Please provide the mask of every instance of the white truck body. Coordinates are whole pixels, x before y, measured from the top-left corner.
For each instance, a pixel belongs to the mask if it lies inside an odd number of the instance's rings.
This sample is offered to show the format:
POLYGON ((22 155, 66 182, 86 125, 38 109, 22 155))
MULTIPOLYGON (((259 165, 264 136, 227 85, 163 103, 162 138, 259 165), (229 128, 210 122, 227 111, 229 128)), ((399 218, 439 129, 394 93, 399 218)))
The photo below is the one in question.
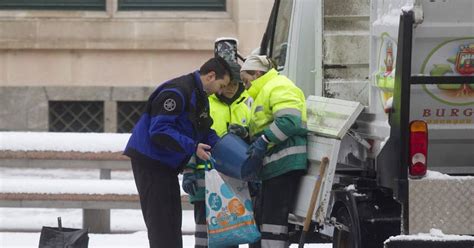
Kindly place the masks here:
MULTIPOLYGON (((329 144, 337 148, 338 166, 351 165, 355 156, 360 163, 352 166, 363 168, 372 162, 376 170, 382 171, 386 170, 377 158, 390 136, 389 115, 384 111, 392 94, 395 72, 399 20, 402 9, 415 11, 418 23, 414 32, 412 73, 428 75, 474 75, 474 69, 465 68, 474 64, 474 2, 470 0, 429 0, 413 1, 409 0, 371 1, 370 10, 364 10, 362 1, 322 1, 297 0, 279 2, 284 8, 278 12, 291 14, 276 20, 275 30, 283 32, 287 29, 287 35, 276 32, 274 41, 267 37, 272 45, 260 52, 277 59, 281 73, 286 75, 304 90, 305 94, 338 98, 362 103, 366 107, 356 121, 358 128, 354 131, 358 137, 347 135, 341 138, 341 144, 329 144), (337 4, 346 4, 354 9, 355 14, 340 15, 331 13, 337 4), (363 23, 370 12, 368 29, 363 30, 363 23), (356 28, 337 27, 345 23, 352 23, 356 28), (367 148, 360 139, 370 141, 371 147, 367 148), (364 57, 370 61, 364 62, 364 57)), ((458 175, 474 175, 474 84, 456 86, 418 85, 412 86, 410 120, 423 120, 428 123, 429 133, 428 169, 458 175)), ((429 232, 430 228, 438 228, 449 234, 474 234, 473 216, 474 196, 473 187, 474 177, 462 176, 448 178, 435 178, 409 181, 410 233, 429 232), (443 199, 439 198, 439 190, 444 190, 443 199), (453 219, 453 210, 457 215, 453 219)), ((297 217, 290 221, 301 225, 309 202, 309 194, 300 192, 294 213, 297 217)), ((312 219, 322 225, 321 220, 329 221, 331 209, 318 204, 312 219), (324 211, 318 211, 318 207, 323 207, 324 211)), ((309 138, 309 158, 321 152, 313 143, 317 139, 309 138)), ((377 180, 380 185, 393 188, 396 182, 384 179, 383 171, 377 180)), ((309 181, 316 181, 318 163, 311 165, 307 177, 313 177, 309 181)), ((301 191, 312 192, 311 183, 303 183, 301 191)), ((328 187, 324 188, 319 197, 327 193, 328 187)))
MULTIPOLYGON (((474 6, 472 1, 418 1, 414 4, 414 0, 393 0, 391 1, 373 1, 371 15, 371 57, 370 61, 371 83, 370 107, 376 112, 390 94, 390 90, 383 87, 377 87, 378 84, 383 86, 385 80, 389 84, 393 85, 397 50, 398 24, 402 8, 413 8, 419 16, 421 23, 416 26, 413 51, 412 73, 416 74, 437 76, 462 75, 459 70, 466 75, 474 75, 474 64, 470 69, 466 68, 465 61, 472 61, 474 54, 474 6), (390 49, 392 53, 392 66, 385 66, 390 49), (459 54, 463 53, 462 61, 456 61, 459 54)), ((423 120, 428 123, 430 137, 428 163, 431 169, 445 173, 464 174, 474 174, 474 164, 470 162, 472 158, 471 152, 474 148, 474 85, 464 85, 444 86, 448 89, 441 89, 436 85, 418 85, 412 87, 410 115, 410 120, 423 120)))

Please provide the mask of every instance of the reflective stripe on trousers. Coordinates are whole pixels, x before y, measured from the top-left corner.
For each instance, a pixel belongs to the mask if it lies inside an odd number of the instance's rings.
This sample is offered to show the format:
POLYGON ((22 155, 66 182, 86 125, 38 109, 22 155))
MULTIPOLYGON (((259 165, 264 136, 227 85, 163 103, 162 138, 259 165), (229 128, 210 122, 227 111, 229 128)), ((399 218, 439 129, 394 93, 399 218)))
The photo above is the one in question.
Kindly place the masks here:
POLYGON ((264 248, 285 248, 289 247, 289 244, 287 240, 288 238, 288 228, 287 226, 271 224, 262 224, 260 228, 261 234, 262 232, 261 247, 264 248))
POLYGON ((198 179, 197 182, 196 181, 198 187, 205 187, 205 180, 203 179, 198 179))
POLYGON ((289 243, 288 245, 287 241, 279 240, 274 240, 262 239, 261 242, 261 247, 264 248, 285 248, 289 247, 289 243))
POLYGON ((198 202, 194 202, 194 206, 195 228, 195 235, 194 233, 195 239, 195 248, 207 248, 208 246, 208 239, 207 230, 206 219, 205 206, 205 202, 203 201, 196 201, 198 202))
POLYGON ((195 247, 207 247, 208 245, 207 230, 207 226, 205 225, 200 224, 196 224, 195 229, 195 247))
POLYGON ((263 181, 262 184, 261 194, 257 196, 255 207, 255 212, 256 220, 260 228, 262 236, 260 241, 256 244, 252 244, 251 248, 285 248, 289 247, 288 226, 288 216, 290 207, 294 201, 294 200, 301 177, 304 173, 304 171, 291 171, 281 175, 263 181))

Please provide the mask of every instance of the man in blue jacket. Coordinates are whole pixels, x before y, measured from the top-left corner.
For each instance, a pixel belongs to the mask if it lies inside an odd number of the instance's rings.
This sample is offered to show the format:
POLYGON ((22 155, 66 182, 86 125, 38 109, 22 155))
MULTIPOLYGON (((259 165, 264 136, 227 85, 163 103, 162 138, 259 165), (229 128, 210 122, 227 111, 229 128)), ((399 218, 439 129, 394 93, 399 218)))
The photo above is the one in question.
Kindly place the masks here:
POLYGON ((141 207, 148 233, 148 237, 151 248, 169 248, 182 247, 182 235, 181 230, 182 214, 180 189, 177 175, 183 168, 194 153, 203 160, 209 160, 209 151, 219 138, 215 132, 210 128, 213 122, 209 114, 209 107, 208 96, 215 93, 221 93, 222 89, 229 84, 231 72, 229 65, 224 59, 217 57, 209 60, 201 66, 200 70, 168 81, 159 86, 149 97, 145 111, 136 125, 125 149, 124 154, 130 157, 134 176, 140 199, 141 207))

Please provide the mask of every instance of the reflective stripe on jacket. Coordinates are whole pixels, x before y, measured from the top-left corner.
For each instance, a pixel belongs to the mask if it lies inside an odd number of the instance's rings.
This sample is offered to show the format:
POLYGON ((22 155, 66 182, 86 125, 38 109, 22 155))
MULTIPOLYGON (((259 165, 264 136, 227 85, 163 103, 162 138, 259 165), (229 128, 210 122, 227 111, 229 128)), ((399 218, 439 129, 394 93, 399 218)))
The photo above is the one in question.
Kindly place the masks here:
POLYGON ((257 79, 253 81, 248 93, 254 100, 251 110, 252 116, 249 123, 249 127, 251 138, 255 138, 264 133, 271 143, 270 144, 263 162, 264 167, 260 176, 263 181, 283 174, 290 171, 306 169, 307 165, 306 141, 306 108, 305 97, 303 93, 291 80, 272 69, 257 79))

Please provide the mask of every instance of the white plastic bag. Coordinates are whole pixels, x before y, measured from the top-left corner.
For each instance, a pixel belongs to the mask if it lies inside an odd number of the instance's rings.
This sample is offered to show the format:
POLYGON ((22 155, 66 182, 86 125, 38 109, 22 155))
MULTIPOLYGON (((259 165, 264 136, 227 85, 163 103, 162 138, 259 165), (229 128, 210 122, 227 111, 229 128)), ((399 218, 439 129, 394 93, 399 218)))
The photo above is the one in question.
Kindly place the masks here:
POLYGON ((208 225, 208 231, 209 247, 220 247, 231 246, 240 244, 253 243, 260 239, 260 234, 255 223, 251 200, 248 189, 247 182, 231 178, 219 173, 214 169, 205 172, 206 190, 206 218, 208 225))

